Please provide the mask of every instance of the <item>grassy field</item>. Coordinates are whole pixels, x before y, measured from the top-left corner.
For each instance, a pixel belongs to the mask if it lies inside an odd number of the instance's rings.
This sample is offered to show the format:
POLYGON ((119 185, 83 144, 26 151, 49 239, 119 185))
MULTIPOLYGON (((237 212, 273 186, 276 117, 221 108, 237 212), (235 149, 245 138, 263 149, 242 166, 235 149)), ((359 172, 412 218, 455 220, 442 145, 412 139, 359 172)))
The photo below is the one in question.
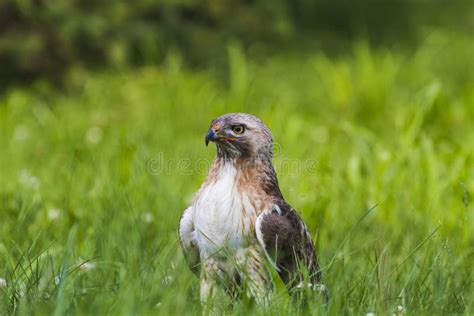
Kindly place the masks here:
MULTIPOLYGON (((275 56, 262 62, 247 60, 237 44, 229 47, 229 68, 226 76, 210 71, 186 71, 178 57, 171 54, 165 67, 108 73, 73 72, 64 91, 55 93, 41 85, 28 90, 13 89, 0 99, 0 314, 80 314, 101 315, 170 314, 179 315, 200 313, 198 281, 186 267, 177 238, 178 219, 204 178, 215 149, 204 147, 204 135, 212 118, 227 112, 250 112, 262 118, 272 130, 276 144, 275 164, 284 196, 301 214, 315 238, 325 280, 332 296, 327 312, 332 315, 399 314, 473 314, 474 211, 471 202, 474 186, 474 67, 472 38, 434 32, 413 52, 373 49, 361 41, 345 54, 334 58, 319 54, 275 56)), ((296 311, 280 284, 270 312, 283 315, 296 311)), ((246 300, 234 306, 234 314, 266 313, 246 300)))

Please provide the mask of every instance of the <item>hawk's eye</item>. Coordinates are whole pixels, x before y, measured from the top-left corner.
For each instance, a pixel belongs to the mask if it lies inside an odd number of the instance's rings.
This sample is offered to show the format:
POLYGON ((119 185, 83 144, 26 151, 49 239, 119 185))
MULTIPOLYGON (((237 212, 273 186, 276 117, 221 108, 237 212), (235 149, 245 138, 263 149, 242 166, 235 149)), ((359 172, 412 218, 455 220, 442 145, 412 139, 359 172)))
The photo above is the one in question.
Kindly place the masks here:
POLYGON ((245 130, 243 125, 235 125, 231 127, 233 128, 232 129, 234 133, 238 134, 242 134, 244 131, 245 130))

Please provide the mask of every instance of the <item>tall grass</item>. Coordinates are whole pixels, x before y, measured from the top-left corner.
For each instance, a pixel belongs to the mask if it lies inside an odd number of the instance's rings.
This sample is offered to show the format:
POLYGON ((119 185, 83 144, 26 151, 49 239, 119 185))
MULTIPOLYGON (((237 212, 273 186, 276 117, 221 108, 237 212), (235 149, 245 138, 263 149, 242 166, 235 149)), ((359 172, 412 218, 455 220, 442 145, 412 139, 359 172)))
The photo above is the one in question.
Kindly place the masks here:
MULTIPOLYGON (((259 63, 247 59, 238 45, 230 45, 228 79, 209 71, 191 72, 181 67, 179 56, 170 56, 166 67, 97 74, 73 72, 66 92, 53 92, 40 86, 29 90, 10 90, 0 101, 0 279, 0 314, 177 314, 195 314, 200 312, 198 282, 184 263, 177 238, 177 223, 205 176, 206 167, 216 150, 204 147, 204 134, 211 119, 223 113, 237 111, 255 113, 271 127, 277 145, 275 162, 284 196, 302 215, 315 239, 324 275, 331 297, 328 314, 402 314, 474 314, 473 291, 474 222, 471 195, 474 189, 474 70, 472 39, 435 32, 412 53, 372 49, 364 42, 355 43, 353 50, 337 58, 318 54, 294 57, 280 55, 259 63), (315 168, 308 169, 308 162, 316 162, 315 168)), ((279 286, 270 312, 283 315, 295 311, 285 291, 279 286)), ((245 300, 234 307, 234 314, 266 313, 258 307, 245 300)))

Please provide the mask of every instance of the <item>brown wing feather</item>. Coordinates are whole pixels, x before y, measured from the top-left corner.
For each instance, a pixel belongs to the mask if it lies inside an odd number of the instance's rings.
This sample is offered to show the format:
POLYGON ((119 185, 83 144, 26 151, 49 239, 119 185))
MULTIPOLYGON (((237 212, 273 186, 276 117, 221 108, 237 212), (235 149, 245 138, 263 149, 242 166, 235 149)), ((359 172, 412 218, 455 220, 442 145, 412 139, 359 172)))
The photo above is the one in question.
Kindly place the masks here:
POLYGON ((261 214, 256 224, 257 236, 261 245, 271 260, 275 265, 281 278, 290 290, 306 279, 303 271, 306 269, 309 276, 309 282, 316 284, 321 284, 321 273, 314 248, 306 226, 295 210, 290 207, 286 202, 283 201, 276 204, 271 211, 261 214), (300 266, 304 265, 304 269, 300 266))

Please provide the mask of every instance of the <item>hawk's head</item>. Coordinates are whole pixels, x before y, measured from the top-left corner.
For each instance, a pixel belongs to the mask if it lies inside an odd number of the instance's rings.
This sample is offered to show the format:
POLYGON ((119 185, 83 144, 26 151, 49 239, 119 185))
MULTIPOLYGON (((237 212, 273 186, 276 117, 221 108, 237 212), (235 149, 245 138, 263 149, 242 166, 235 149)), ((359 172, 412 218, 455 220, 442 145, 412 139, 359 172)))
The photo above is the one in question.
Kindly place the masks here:
POLYGON ((262 158, 267 159, 272 157, 272 146, 273 142, 271 133, 267 126, 259 119, 252 115, 244 113, 229 113, 221 116, 213 120, 210 128, 206 135, 205 139, 206 147, 210 141, 215 142, 218 150, 218 154, 226 158, 262 158))

